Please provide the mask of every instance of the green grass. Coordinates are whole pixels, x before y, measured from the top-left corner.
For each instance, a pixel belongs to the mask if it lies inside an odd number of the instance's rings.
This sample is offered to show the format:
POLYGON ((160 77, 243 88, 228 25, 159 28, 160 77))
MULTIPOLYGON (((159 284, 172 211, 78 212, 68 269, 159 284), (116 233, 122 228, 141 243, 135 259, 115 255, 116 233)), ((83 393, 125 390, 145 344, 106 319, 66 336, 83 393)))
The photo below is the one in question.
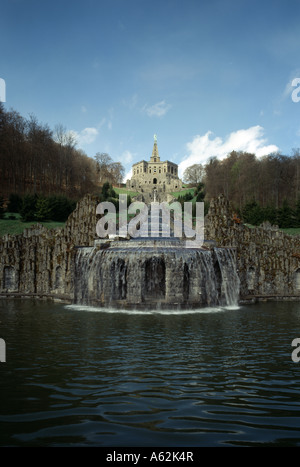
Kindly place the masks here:
MULTIPOLYGON (((26 222, 22 222, 20 214, 16 213, 5 213, 4 219, 0 219, 0 237, 1 237, 7 234, 15 235, 20 234, 25 230, 23 229, 29 228, 34 225, 38 223, 37 221, 26 222), (9 216, 16 216, 16 220, 8 219, 9 216)), ((38 222, 46 227, 46 228, 51 229, 63 227, 66 224, 63 222, 48 221, 46 222, 38 222)))
MULTIPOLYGON (((123 188, 113 187, 115 192, 118 194, 126 194, 132 196, 130 197, 134 197, 140 194, 141 193, 134 191, 126 189, 128 188, 123 188)), ((176 198, 177 198, 180 196, 184 195, 187 193, 192 193, 190 194, 194 195, 195 188, 187 188, 176 192, 173 192, 170 194, 176 198)))
POLYGON ((279 229, 281 230, 287 234, 292 235, 300 235, 300 228, 288 228, 286 229, 279 229))
POLYGON ((114 191, 118 194, 127 194, 129 196, 134 197, 140 194, 140 193, 135 191, 129 190, 125 188, 123 188, 113 187, 114 191))
POLYGON ((188 193, 192 194, 193 196, 194 194, 195 188, 186 188, 188 189, 184 189, 176 192, 173 192, 170 194, 176 198, 179 198, 177 197, 182 196, 188 193))
MULTIPOLYGON (((280 229, 278 230, 282 231, 287 234, 292 235, 300 235, 300 228, 288 228, 284 229, 280 229)), ((246 223, 245 225, 250 228, 254 228, 259 227, 254 225, 248 224, 246 223)))

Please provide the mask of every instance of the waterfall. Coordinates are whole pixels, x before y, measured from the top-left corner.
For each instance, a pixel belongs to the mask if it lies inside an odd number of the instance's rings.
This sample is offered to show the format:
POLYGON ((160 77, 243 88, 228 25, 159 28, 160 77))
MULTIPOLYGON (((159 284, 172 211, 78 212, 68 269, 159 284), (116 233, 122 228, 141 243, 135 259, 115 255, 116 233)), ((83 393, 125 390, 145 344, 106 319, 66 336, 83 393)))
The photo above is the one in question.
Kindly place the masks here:
POLYGON ((236 268, 236 261, 234 253, 232 249, 228 248, 215 248, 216 255, 218 259, 219 264, 222 278, 222 288, 224 292, 227 306, 237 306, 238 304, 239 293, 240 285, 240 280, 236 268))
POLYGON ((119 241, 111 242, 107 249, 100 246, 78 248, 75 257, 73 280, 74 284, 74 301, 78 304, 119 307, 137 307, 152 308, 157 306, 183 308, 213 306, 237 306, 239 294, 239 280, 236 269, 234 252, 230 249, 224 248, 216 248, 209 250, 199 248, 191 249, 182 248, 182 242, 157 241, 148 242, 138 241, 119 241))

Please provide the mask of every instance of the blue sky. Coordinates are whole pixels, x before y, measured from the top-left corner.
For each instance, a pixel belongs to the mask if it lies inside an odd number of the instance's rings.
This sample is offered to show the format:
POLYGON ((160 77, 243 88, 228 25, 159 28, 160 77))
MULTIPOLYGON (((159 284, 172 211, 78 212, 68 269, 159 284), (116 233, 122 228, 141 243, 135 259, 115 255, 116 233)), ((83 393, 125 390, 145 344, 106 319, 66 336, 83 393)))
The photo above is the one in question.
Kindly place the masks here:
POLYGON ((24 118, 32 114, 52 129, 59 123, 76 135, 79 147, 91 158, 98 152, 108 152, 113 160, 122 162, 127 173, 133 163, 150 157, 153 145, 153 135, 157 134, 159 152, 162 160, 171 160, 179 164, 181 173, 185 167, 197 162, 203 163, 211 156, 223 157, 233 149, 255 152, 259 156, 277 150, 289 155, 293 148, 300 148, 300 103, 292 101, 292 80, 300 76, 300 2, 295 0, 196 0, 84 0, 38 0, 2 0, 0 6, 0 77, 6 82, 6 97, 5 108, 17 110, 24 118))

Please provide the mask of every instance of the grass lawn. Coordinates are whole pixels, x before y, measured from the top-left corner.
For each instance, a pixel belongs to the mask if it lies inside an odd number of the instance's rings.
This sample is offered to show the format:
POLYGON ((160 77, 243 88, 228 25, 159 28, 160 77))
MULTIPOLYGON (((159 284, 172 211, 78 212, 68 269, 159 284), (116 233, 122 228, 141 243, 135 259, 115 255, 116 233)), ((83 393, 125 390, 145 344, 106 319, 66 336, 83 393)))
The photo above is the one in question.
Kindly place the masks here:
POLYGON ((300 235, 300 228, 289 228, 287 229, 279 229, 281 230, 287 234, 292 235, 300 235))
POLYGON ((113 187, 114 191, 118 194, 127 194, 129 196, 134 197, 140 194, 141 193, 137 192, 123 188, 113 187))
MULTIPOLYGON (((280 229, 278 230, 282 231, 287 234, 292 235, 300 235, 300 228, 289 228, 285 229, 280 229)), ((249 224, 244 224, 248 227, 251 228, 256 228, 257 226, 249 224)))
POLYGON ((177 197, 182 196, 188 193, 192 194, 193 196, 194 194, 195 188, 186 188, 188 189, 184 189, 180 191, 174 192, 173 192, 170 194, 176 198, 179 198, 177 197))
MULTIPOLYGON (((16 213, 5 213, 4 219, 0 219, 0 237, 6 234, 16 235, 22 233, 25 228, 28 228, 38 223, 37 221, 25 222, 21 222, 20 214, 16 213), (7 218, 10 216, 15 216, 16 218, 15 220, 7 218)), ((46 221, 48 222, 38 222, 41 224, 50 229, 62 227, 66 224, 63 222, 46 221)))
MULTIPOLYGON (((126 194, 131 196, 132 197, 139 195, 141 193, 130 190, 126 189, 128 188, 123 188, 113 187, 116 193, 119 194, 126 194)), ((182 191, 172 192, 171 195, 173 196, 176 198, 177 198, 186 194, 187 193, 192 193, 190 194, 194 195, 195 188, 188 188, 184 189, 180 190, 182 191)))

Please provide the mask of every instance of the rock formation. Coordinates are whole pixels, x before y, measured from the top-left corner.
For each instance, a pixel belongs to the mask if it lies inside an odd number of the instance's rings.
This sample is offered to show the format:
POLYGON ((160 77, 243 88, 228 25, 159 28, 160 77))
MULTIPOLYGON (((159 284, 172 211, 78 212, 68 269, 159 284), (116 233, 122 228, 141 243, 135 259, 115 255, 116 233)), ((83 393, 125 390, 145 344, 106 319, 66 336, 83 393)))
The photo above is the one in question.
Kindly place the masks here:
POLYGON ((266 224, 259 227, 251 228, 239 223, 235 222, 233 210, 228 200, 221 196, 211 201, 209 212, 205 221, 205 238, 225 247, 235 247, 237 255, 237 267, 241 285, 240 292, 242 299, 250 296, 254 297, 293 298, 300 299, 300 236, 287 235, 276 227, 266 224))

